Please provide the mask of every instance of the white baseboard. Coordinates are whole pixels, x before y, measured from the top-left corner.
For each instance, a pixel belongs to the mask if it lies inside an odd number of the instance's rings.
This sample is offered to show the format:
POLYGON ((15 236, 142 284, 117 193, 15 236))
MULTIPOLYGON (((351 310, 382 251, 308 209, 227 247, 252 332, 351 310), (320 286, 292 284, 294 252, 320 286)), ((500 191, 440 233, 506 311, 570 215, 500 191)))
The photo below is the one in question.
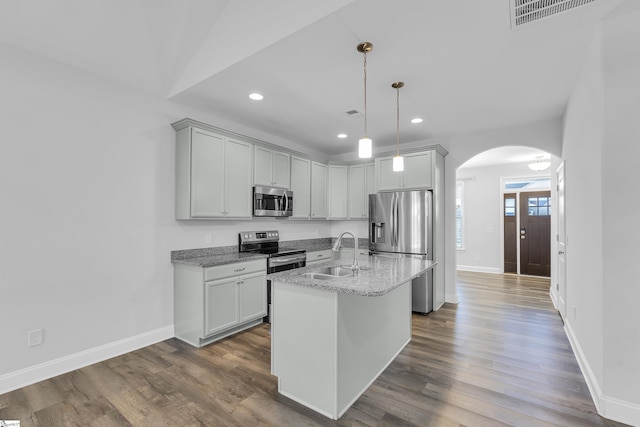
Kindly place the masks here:
POLYGON ((459 299, 457 294, 445 294, 445 302, 454 304, 458 304, 459 303, 459 299))
POLYGON ((568 321, 564 328, 575 356, 586 382, 595 405, 598 414, 608 419, 635 426, 640 426, 640 405, 630 402, 610 397, 603 394, 597 379, 568 321))
POLYGON ((474 266, 458 265, 456 270, 462 271, 477 272, 486 273, 497 274, 501 274, 501 272, 500 268, 486 267, 478 266, 474 266))
POLYGON ((170 325, 165 327, 103 345, 16 371, 0 376, 0 395, 56 376, 127 353, 138 349, 174 337, 174 326, 170 325))

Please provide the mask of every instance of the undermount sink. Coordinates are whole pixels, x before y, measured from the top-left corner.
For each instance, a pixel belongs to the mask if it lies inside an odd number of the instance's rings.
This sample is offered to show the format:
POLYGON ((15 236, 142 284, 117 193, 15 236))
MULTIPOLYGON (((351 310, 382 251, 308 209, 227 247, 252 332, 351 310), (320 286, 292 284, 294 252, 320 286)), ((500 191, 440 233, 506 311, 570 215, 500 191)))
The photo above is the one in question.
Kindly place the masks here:
POLYGON ((332 267, 328 267, 302 274, 303 277, 308 278, 321 280, 325 280, 352 275, 354 275, 352 271, 346 268, 343 268, 339 266, 334 266, 332 267))

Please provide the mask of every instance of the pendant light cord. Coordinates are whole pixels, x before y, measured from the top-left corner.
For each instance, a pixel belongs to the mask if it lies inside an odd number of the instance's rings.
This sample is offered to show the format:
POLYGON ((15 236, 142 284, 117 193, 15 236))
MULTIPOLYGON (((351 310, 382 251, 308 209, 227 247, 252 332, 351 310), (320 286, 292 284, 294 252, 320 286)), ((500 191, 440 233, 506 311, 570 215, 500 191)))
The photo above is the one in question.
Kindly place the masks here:
POLYGON ((399 156, 399 92, 400 86, 396 87, 397 95, 397 115, 396 138, 396 156, 399 156))
POLYGON ((365 137, 368 137, 367 126, 367 53, 366 51, 362 54, 364 54, 364 76, 363 80, 364 84, 364 123, 365 137))

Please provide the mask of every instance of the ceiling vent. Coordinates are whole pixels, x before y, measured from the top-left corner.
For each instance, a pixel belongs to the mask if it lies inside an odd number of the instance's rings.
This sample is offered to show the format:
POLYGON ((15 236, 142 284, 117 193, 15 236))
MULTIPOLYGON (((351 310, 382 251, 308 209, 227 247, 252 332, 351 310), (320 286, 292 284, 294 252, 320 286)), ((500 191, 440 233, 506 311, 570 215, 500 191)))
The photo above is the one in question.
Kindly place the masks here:
POLYGON ((546 18, 595 1, 596 0, 509 0, 511 7, 511 29, 528 23, 546 18))
POLYGON ((350 117, 360 117, 364 115, 356 109, 351 109, 353 110, 346 111, 345 114, 346 114, 350 117))

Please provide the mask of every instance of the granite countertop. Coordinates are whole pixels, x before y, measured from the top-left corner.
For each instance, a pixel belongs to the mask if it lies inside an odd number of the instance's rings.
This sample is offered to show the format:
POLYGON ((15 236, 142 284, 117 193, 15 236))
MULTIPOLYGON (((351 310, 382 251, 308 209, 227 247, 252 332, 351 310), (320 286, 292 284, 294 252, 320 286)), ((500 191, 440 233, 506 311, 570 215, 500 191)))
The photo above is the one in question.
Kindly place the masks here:
POLYGON ((173 259, 172 263, 184 264, 202 267, 208 267, 243 262, 258 259, 265 259, 269 256, 263 254, 249 253, 241 253, 235 252, 235 253, 198 256, 182 258, 183 259, 173 259))
MULTIPOLYGON (((206 267, 242 262, 255 259, 267 258, 267 255, 251 253, 239 253, 237 244, 236 246, 229 246, 171 251, 171 262, 174 263, 206 267)), ((280 241, 280 250, 298 250, 303 249, 309 252, 331 249, 335 239, 331 238, 318 238, 312 239, 286 241, 280 241)), ((368 239, 358 239, 358 244, 359 248, 368 248, 368 239)), ((345 239, 343 242, 343 247, 353 247, 353 239, 345 239)))
POLYGON ((286 283, 312 287, 324 290, 374 297, 383 295, 387 293, 435 266, 437 262, 415 258, 398 258, 382 256, 370 256, 368 257, 359 257, 360 266, 364 268, 356 275, 352 275, 323 280, 314 279, 303 277, 303 273, 316 271, 326 267, 336 266, 340 263, 333 260, 308 267, 285 271, 268 275, 268 279, 286 283))

